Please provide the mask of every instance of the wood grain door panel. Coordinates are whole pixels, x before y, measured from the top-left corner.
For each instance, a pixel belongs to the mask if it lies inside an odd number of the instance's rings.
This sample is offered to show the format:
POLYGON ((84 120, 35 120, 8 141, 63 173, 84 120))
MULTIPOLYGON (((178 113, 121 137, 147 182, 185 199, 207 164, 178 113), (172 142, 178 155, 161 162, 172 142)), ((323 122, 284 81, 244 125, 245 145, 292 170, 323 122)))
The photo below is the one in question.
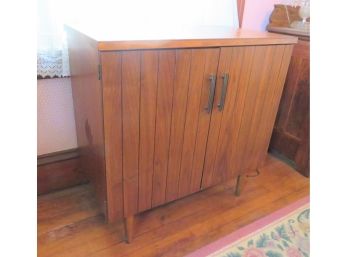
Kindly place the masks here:
MULTIPOLYGON (((122 97, 121 112, 118 117, 113 117, 114 123, 122 116, 122 127, 117 135, 122 135, 121 149, 122 154, 121 158, 122 164, 112 166, 123 170, 123 183, 124 215, 128 216, 160 205, 200 190, 201 180, 204 162, 206 145, 209 129, 211 113, 207 113, 204 108, 208 102, 210 82, 209 75, 216 74, 219 58, 220 48, 210 48, 208 49, 152 50, 122 51, 115 53, 102 53, 108 56, 110 63, 117 64, 118 77, 114 76, 105 87, 109 90, 108 94, 114 93, 114 97, 122 97)), ((116 134, 109 126, 107 133, 109 137, 116 134)), ((113 127, 119 129, 115 123, 113 127)), ((107 145, 112 148, 118 147, 107 145)), ((114 159, 110 156, 110 160, 114 159)))
MULTIPOLYGON (((254 169, 260 165, 266 152, 279 100, 292 46, 257 46, 187 49, 119 51, 102 53, 102 65, 107 65, 107 72, 103 73, 104 102, 106 147, 108 152, 107 161, 108 174, 115 172, 115 177, 110 176, 122 188, 113 192, 123 193, 123 212, 126 217, 180 198, 233 177, 245 170, 254 169), (217 76, 212 112, 206 112, 210 90, 210 75, 217 76), (229 74, 224 107, 221 111, 217 106, 222 100, 223 74, 229 74)), ((114 203, 112 211, 116 213, 122 212, 121 203, 114 203)), ((114 198, 109 194, 108 199, 114 198)))
POLYGON ((158 51, 152 50, 141 52, 141 81, 140 104, 140 116, 139 120, 140 132, 139 159, 139 203, 138 205, 139 211, 145 210, 152 207, 152 186, 154 169, 154 165, 156 125, 156 117, 157 109, 156 105, 157 101, 158 75, 158 71, 159 55, 158 51))
POLYGON ((124 191, 124 210, 125 216, 132 215, 138 211, 138 206, 139 160, 139 139, 140 131, 139 127, 140 105, 140 73, 141 69, 140 60, 140 51, 126 51, 122 53, 122 69, 121 73, 122 89, 122 136, 123 140, 122 145, 123 151, 123 169, 124 191))
MULTIPOLYGON (((247 74, 248 63, 252 56, 252 52, 249 53, 250 57, 244 55, 244 51, 234 51, 238 48, 222 48, 218 71, 218 78, 213 113, 212 112, 211 122, 207 146, 202 183, 202 188, 206 188, 213 184, 216 179, 215 172, 216 155, 219 146, 221 154, 220 152, 218 161, 220 166, 226 166, 227 159, 227 149, 236 139, 238 134, 234 132, 238 131, 235 125, 239 123, 237 118, 241 118, 233 115, 234 99, 237 91, 236 88, 239 74, 247 74), (236 72, 230 72, 230 79, 227 87, 226 100, 223 112, 219 111, 217 107, 221 94, 221 90, 222 82, 221 77, 223 73, 227 72, 231 67, 235 68, 236 72), (239 71, 241 68, 236 65, 231 66, 232 57, 234 64, 242 64, 242 58, 245 59, 243 72, 239 71), (228 137, 225 142, 219 139, 220 134, 227 133, 228 137), (223 114, 226 115, 224 119, 233 118, 230 122, 221 122, 223 114)), ((247 78, 241 78, 244 80, 247 78)))
POLYGON ((172 113, 173 92, 174 88, 174 82, 176 59, 176 54, 175 50, 163 50, 159 52, 159 60, 157 88, 157 100, 155 144, 154 169, 152 192, 152 207, 165 203, 166 184, 169 153, 172 113))
MULTIPOLYGON (((218 110, 217 105, 219 102, 219 93, 215 98, 215 106, 212 115, 207 147, 207 151, 202 182, 202 188, 208 187, 234 177, 241 172, 251 169, 255 169, 259 166, 262 152, 266 152, 263 146, 269 142, 270 132, 268 128, 268 124, 273 124, 275 118, 273 114, 273 109, 277 109, 275 105, 280 96, 282 88, 276 75, 281 74, 282 63, 285 52, 286 46, 259 46, 255 47, 252 46, 248 47, 232 47, 222 48, 221 53, 218 71, 218 75, 221 79, 223 73, 229 73, 230 79, 227 88, 225 105, 222 111, 218 110)), ((222 81, 218 81, 217 92, 219 87, 221 88, 222 81)))
POLYGON ((186 119, 184 135, 184 143, 182 153, 182 157, 180 173, 179 188, 179 197, 181 197, 196 192, 200 189, 201 179, 203 169, 206 146, 210 122, 211 113, 207 113, 205 109, 208 103, 210 84, 210 75, 215 75, 217 70, 220 49, 216 48, 210 49, 201 49, 193 50, 193 63, 192 63, 188 98, 189 102, 187 106, 186 119))

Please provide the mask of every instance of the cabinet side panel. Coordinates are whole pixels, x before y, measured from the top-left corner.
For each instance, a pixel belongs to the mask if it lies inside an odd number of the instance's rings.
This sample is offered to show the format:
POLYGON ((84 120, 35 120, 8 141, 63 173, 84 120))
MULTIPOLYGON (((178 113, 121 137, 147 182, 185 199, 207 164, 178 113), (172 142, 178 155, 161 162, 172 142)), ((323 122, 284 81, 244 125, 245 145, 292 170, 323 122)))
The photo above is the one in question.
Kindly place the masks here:
POLYGON ((140 51, 124 51, 122 54, 122 113, 123 125, 122 129, 123 137, 123 142, 122 146, 123 150, 123 168, 124 190, 124 215, 127 216, 132 215, 138 211, 138 173, 139 143, 139 139, 140 91, 140 51))
POLYGON ((106 190, 104 144, 103 121, 102 94, 101 82, 98 79, 98 74, 99 54, 97 48, 97 42, 74 30, 67 28, 69 57, 73 97, 77 138, 78 145, 81 156, 81 167, 95 187, 97 197, 101 210, 105 213, 106 190))
POLYGON ((122 176, 122 125, 121 96, 121 52, 102 52, 100 55, 101 59, 102 69, 103 99, 104 115, 105 148, 106 175, 107 191, 107 212, 108 222, 114 222, 123 216, 123 199, 122 176))

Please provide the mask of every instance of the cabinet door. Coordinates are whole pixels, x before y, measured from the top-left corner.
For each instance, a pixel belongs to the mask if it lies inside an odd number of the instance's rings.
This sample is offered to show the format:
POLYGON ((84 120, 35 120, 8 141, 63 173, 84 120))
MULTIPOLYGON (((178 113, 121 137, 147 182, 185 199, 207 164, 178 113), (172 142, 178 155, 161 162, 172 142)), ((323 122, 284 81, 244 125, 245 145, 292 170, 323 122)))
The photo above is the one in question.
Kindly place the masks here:
POLYGON ((227 47, 221 48, 217 85, 207 146, 202 183, 202 189, 234 177, 244 171, 256 169, 261 163, 266 154, 275 117, 288 65, 292 46, 273 46, 227 47))
MULTIPOLYGON (((205 110, 209 97, 211 87, 210 74, 216 74, 220 49, 216 48, 203 49, 155 50, 108 52, 102 53, 103 73, 110 75, 103 79, 104 97, 104 105, 109 109, 104 111, 104 118, 105 128, 107 169, 110 174, 119 174, 122 168, 124 216, 128 216, 176 199, 196 191, 200 190, 206 145, 209 128, 211 113, 205 110), (105 70, 103 60, 108 60, 107 72, 105 70)), ((112 201, 117 197, 109 194, 108 201, 112 201)), ((117 186, 116 180, 109 185, 117 186)), ((108 177, 117 179, 117 175, 108 177)))

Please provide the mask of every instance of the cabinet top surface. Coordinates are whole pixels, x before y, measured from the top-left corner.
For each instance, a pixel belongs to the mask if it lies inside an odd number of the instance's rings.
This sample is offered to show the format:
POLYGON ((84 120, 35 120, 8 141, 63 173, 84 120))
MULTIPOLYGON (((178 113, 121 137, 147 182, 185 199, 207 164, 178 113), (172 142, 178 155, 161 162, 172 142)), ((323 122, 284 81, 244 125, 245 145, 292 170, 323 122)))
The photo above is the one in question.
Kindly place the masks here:
POLYGON ((208 47, 231 46, 256 45, 287 44, 294 44, 298 42, 296 37, 266 32, 253 31, 241 29, 235 29, 228 27, 198 27, 192 28, 182 27, 167 29, 165 31, 154 28, 142 29, 116 28, 111 26, 96 27, 90 26, 88 27, 72 25, 66 25, 67 34, 76 33, 83 34, 88 37, 97 42, 98 48, 101 51, 123 50, 142 49, 188 48, 193 47, 208 47))

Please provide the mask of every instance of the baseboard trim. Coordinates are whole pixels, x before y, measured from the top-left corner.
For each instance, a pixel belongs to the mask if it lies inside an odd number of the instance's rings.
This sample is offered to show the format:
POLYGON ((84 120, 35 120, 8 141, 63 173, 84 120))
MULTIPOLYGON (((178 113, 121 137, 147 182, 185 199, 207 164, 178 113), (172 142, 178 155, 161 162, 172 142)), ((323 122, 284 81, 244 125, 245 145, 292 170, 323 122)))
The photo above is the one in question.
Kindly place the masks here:
POLYGON ((37 157, 37 194, 39 195, 44 194, 74 186, 82 184, 89 182, 80 167, 80 157, 78 149, 75 149, 70 149, 62 151, 41 155, 37 157))

